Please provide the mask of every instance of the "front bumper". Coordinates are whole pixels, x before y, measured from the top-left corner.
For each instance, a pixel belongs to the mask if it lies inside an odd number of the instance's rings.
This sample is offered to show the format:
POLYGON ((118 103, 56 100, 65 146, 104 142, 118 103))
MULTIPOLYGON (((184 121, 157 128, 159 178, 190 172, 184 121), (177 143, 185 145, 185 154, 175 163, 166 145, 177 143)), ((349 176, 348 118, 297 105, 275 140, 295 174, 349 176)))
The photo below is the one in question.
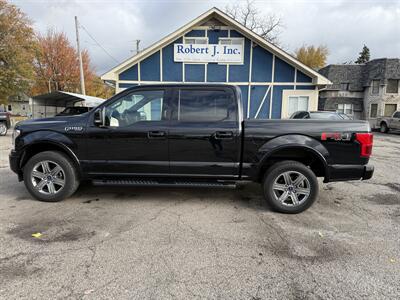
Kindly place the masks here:
POLYGON ((23 180, 21 179, 22 175, 22 170, 21 170, 19 162, 20 162, 20 154, 13 150, 12 149, 9 155, 9 161, 10 169, 17 174, 18 174, 20 180, 23 180))
POLYGON ((328 167, 328 173, 323 182, 341 181, 358 180, 365 180, 369 179, 373 176, 374 170, 374 166, 370 165, 332 165, 328 167))

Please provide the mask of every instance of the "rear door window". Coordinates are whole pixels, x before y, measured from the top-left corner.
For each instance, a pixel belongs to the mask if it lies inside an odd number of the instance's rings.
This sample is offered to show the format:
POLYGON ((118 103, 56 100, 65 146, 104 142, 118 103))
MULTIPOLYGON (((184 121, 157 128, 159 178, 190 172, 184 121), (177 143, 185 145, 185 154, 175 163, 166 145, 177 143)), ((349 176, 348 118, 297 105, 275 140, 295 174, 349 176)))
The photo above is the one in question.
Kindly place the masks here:
POLYGON ((236 103, 233 92, 225 90, 188 89, 180 89, 178 92, 177 104, 172 117, 176 120, 184 122, 208 122, 231 121, 237 121, 237 114, 236 103))

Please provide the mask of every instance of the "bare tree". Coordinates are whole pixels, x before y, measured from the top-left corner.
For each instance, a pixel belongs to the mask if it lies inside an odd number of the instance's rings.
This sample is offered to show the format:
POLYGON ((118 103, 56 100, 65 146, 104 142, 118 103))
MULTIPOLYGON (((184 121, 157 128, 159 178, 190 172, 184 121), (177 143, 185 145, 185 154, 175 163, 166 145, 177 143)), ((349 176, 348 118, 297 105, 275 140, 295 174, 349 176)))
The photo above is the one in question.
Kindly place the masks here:
POLYGON ((237 4, 229 5, 225 7, 225 12, 234 19, 242 24, 251 30, 255 32, 268 41, 275 44, 279 44, 279 36, 283 27, 283 24, 281 18, 274 14, 265 15, 261 13, 254 4, 254 0, 247 0, 245 4, 237 4))

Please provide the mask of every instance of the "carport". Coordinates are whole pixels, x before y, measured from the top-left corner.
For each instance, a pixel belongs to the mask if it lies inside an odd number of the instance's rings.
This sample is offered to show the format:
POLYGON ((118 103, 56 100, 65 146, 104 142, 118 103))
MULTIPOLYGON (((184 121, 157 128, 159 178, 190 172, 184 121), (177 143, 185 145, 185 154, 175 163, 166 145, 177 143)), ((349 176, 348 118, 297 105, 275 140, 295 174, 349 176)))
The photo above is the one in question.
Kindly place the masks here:
POLYGON ((51 108, 51 115, 56 114, 60 111, 67 107, 74 106, 79 106, 94 107, 102 103, 105 99, 97 97, 90 96, 68 92, 62 91, 55 91, 53 92, 32 97, 32 118, 39 117, 41 116, 35 116, 35 106, 36 108, 40 107, 44 109, 39 112, 38 110, 36 111, 46 118, 49 112, 50 114, 49 108, 51 108), (76 104, 80 102, 80 105, 76 105, 76 104))

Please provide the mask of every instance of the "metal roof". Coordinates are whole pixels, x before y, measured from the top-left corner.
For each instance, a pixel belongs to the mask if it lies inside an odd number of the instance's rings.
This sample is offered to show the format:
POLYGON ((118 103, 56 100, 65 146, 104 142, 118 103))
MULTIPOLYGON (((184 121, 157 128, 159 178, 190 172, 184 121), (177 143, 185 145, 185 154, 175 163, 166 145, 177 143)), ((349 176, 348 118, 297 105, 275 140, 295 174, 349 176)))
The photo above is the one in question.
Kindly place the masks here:
POLYGON ((102 103, 105 99, 97 97, 90 96, 62 91, 55 91, 53 92, 39 95, 32 97, 34 105, 47 106, 61 107, 74 106, 74 103, 84 101, 84 106, 90 107, 94 107, 102 103))

